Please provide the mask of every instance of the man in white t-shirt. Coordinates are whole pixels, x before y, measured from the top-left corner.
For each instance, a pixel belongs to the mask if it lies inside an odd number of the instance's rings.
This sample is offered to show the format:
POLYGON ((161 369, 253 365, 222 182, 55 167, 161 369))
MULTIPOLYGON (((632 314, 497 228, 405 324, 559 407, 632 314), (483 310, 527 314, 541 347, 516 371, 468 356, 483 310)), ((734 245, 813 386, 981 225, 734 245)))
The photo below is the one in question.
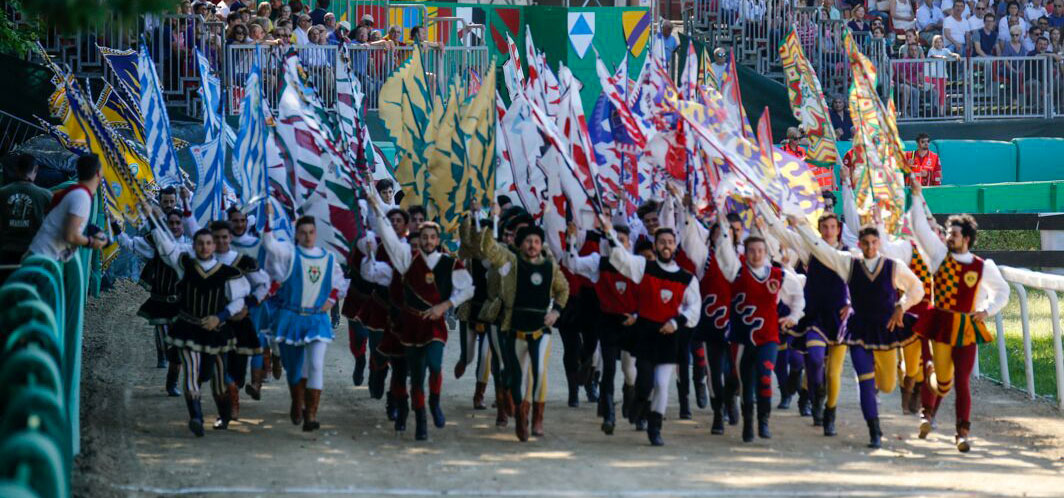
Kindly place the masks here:
POLYGON ((962 55, 966 53, 966 42, 969 28, 967 19, 963 15, 966 4, 961 0, 954 0, 951 15, 947 17, 943 20, 943 34, 948 48, 962 55))
POLYGON ((76 250, 81 247, 100 249, 108 242, 95 226, 95 232, 87 237, 84 233, 88 224, 93 194, 101 183, 101 167, 98 157, 94 155, 88 155, 78 158, 77 165, 78 182, 54 195, 50 209, 37 233, 30 244, 29 253, 41 255, 64 262, 70 259, 76 250))

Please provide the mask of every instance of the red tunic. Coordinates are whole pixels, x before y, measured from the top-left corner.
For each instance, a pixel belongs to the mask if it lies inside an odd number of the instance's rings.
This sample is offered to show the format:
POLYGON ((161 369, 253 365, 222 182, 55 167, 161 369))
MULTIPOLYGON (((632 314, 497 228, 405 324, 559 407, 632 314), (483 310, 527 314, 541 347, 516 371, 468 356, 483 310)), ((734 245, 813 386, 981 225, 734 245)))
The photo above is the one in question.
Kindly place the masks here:
POLYGON ((737 338, 745 342, 751 342, 755 346, 779 342, 779 330, 778 295, 783 282, 783 271, 778 267, 772 266, 767 279, 761 280, 754 276, 748 265, 744 264, 732 286, 733 299, 732 312, 732 324, 737 338))
POLYGON ((731 283, 725 278, 715 258, 711 255, 707 260, 704 275, 700 282, 700 291, 703 302, 702 310, 704 323, 711 328, 713 332, 726 333, 728 329, 729 309, 732 297, 731 283))
MULTIPOLYGON (((380 332, 384 331, 387 326, 388 320, 388 297, 386 288, 372 283, 373 290, 368 299, 364 300, 357 314, 357 318, 364 326, 373 331, 380 332)), ((385 250, 380 244, 379 237, 377 241, 378 246, 375 255, 375 261, 384 262, 390 265, 390 260, 385 250)))
POLYGON ((448 335, 445 318, 434 320, 421 318, 421 313, 449 299, 453 288, 451 277, 453 271, 465 268, 460 261, 447 255, 442 255, 434 268, 430 270, 424 257, 415 254, 409 268, 402 279, 403 297, 404 301, 401 312, 401 324, 400 341, 405 346, 422 346, 434 341, 446 343, 448 335))
POLYGON ((360 312, 366 301, 369 300, 372 292, 372 284, 362 278, 359 271, 360 265, 364 255, 356 246, 350 253, 348 262, 349 274, 351 284, 342 306, 341 311, 344 316, 350 320, 359 320, 360 312))
POLYGON ((612 314, 631 314, 636 312, 638 304, 636 297, 636 286, 633 281, 619 273, 604 256, 600 261, 599 270, 599 279, 595 284, 595 288, 602 312, 612 314))
POLYGON ((952 254, 948 254, 934 275, 933 290, 933 308, 919 319, 914 328, 917 333, 938 342, 959 346, 991 342, 995 339, 989 332, 985 323, 972 320, 970 316, 975 310, 984 264, 983 259, 973 255, 971 263, 963 264, 953 258, 952 254))
POLYGON ((643 278, 636 288, 635 296, 638 303, 638 310, 640 318, 659 325, 677 317, 684 295, 693 275, 683 270, 671 273, 664 270, 657 262, 648 260, 643 278))
POLYGON ((922 157, 917 154, 917 151, 913 151, 906 154, 912 172, 922 186, 936 186, 941 185, 942 177, 939 156, 933 152, 929 151, 922 157))

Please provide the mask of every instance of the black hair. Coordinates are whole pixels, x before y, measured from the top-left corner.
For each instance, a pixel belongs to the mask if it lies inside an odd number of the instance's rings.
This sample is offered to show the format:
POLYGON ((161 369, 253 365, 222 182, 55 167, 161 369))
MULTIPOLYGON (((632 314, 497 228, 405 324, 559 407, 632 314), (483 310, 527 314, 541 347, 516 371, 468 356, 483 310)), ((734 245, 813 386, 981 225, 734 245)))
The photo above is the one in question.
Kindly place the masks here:
POLYGON ((201 228, 195 232, 192 239, 194 241, 200 237, 205 236, 209 237, 213 242, 213 237, 211 231, 207 228, 201 228))
POLYGON ((858 238, 859 240, 866 236, 871 235, 879 238, 880 236, 878 228, 874 225, 869 224, 861 227, 858 233, 858 238))
POLYGON ((421 214, 422 216, 427 218, 427 211, 423 205, 413 205, 408 208, 407 213, 412 217, 416 214, 421 214))
POLYGON ((479 221, 479 226, 482 228, 494 228, 494 220, 493 220, 489 218, 484 218, 479 221))
POLYGON ((520 213, 510 218, 507 222, 504 228, 508 230, 515 230, 517 226, 522 224, 529 225, 533 224, 533 218, 529 214, 525 213, 520 213))
POLYGON ((833 212, 825 212, 820 215, 817 221, 817 228, 819 229, 820 225, 825 222, 829 220, 834 220, 839 224, 839 217, 833 212))
POLYGON ((308 215, 304 215, 297 219, 295 226, 297 230, 300 226, 309 224, 310 225, 316 225, 316 219, 312 216, 308 215))
POLYGON ((743 243, 745 248, 749 248, 752 244, 761 242, 759 243, 765 244, 767 249, 767 243, 765 239, 761 237, 757 236, 750 236, 745 239, 743 243))
POLYGON ((974 217, 968 214, 956 214, 948 217, 946 221, 946 227, 951 227, 956 226, 960 228, 962 236, 969 238, 969 247, 974 248, 976 244, 978 228, 978 225, 974 217))
POLYGON ((402 217, 405 223, 409 223, 410 219, 410 216, 408 212, 400 208, 393 208, 386 213, 386 218, 390 218, 394 215, 398 214, 402 217))
POLYGON ((634 252, 639 253, 643 251, 653 251, 653 245, 648 239, 644 238, 639 238, 636 242, 634 246, 634 252))
POLYGON ((394 183, 389 179, 380 179, 375 184, 375 189, 379 192, 386 189, 390 188, 394 188, 394 183))
POLYGON ((659 210, 660 206, 658 202, 653 200, 645 202, 638 207, 636 211, 636 214, 639 219, 641 219, 646 215, 652 212, 655 212, 659 210))
POLYGON ((210 223, 209 228, 212 233, 217 231, 224 230, 228 231, 232 235, 232 228, 231 224, 227 221, 223 220, 218 220, 210 223))
POLYGON ((420 33, 421 30, 420 26, 415 26, 410 29, 410 35, 412 39, 416 38, 420 33))
POLYGON ((663 235, 672 235, 675 239, 676 233, 672 228, 668 227, 660 227, 655 230, 654 234, 654 239, 656 242, 658 238, 663 235))
POLYGON ((726 220, 730 223, 742 222, 742 220, 738 213, 733 212, 729 212, 726 216, 726 220))
POLYGON ((84 181, 91 180, 99 174, 101 166, 98 156, 94 154, 88 154, 79 157, 76 163, 76 169, 79 182, 80 181, 84 181))
POLYGON ((615 225, 613 228, 615 232, 621 234, 625 234, 626 236, 630 236, 631 232, 630 228, 628 226, 624 225, 615 225))
POLYGON ((177 191, 176 187, 172 186, 167 186, 159 191, 159 195, 160 199, 163 195, 172 195, 176 196, 177 195, 177 191))
POLYGON ((176 216, 180 219, 184 217, 182 211, 177 209, 169 209, 165 214, 165 218, 168 219, 172 216, 176 216))
POLYGON ((512 200, 506 195, 498 195, 496 201, 497 205, 501 207, 505 205, 512 204, 512 200))
POLYGON ((837 203, 837 198, 833 191, 828 190, 824 190, 823 192, 822 190, 822 198, 826 201, 829 199, 831 199, 833 203, 837 203))
POLYGON ((37 160, 32 154, 20 154, 17 158, 14 167, 14 171, 20 178, 24 178, 28 176, 37 169, 37 160))
POLYGON ((543 229, 535 225, 526 225, 516 232, 514 244, 520 246, 525 238, 534 235, 539 237, 541 241, 544 239, 544 233, 543 229))

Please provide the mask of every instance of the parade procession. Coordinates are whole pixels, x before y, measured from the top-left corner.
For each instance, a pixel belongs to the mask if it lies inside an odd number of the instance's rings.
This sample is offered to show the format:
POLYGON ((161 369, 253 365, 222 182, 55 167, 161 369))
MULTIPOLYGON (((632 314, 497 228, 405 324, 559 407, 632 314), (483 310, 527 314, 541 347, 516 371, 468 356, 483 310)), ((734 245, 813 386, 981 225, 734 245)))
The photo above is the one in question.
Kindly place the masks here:
MULTIPOLYGON (((1057 405, 1062 364, 1057 295, 1064 277, 1016 269, 995 231, 1021 227, 981 226, 988 213, 1044 211, 1031 200, 1016 209, 989 206, 1027 191, 947 190, 997 156, 932 139, 919 127, 958 115, 956 129, 983 110, 969 85, 1008 41, 981 45, 982 22, 957 41, 952 12, 994 10, 985 0, 927 5, 946 21, 940 35, 920 30, 912 0, 862 3, 757 1, 548 8, 373 2, 197 0, 171 3, 122 29, 67 43, 46 33, 24 47, 48 98, 31 122, 44 157, 5 142, 3 202, 2 303, 0 320, 5 348, 0 376, 12 422, 32 433, 0 448, 0 470, 23 469, 0 477, 2 496, 117 496, 343 494, 392 495, 567 496, 648 496, 791 495, 790 459, 865 476, 833 483, 828 468, 792 492, 901 496, 981 493, 959 468, 1035 446, 1058 454, 1064 434, 1058 408, 1010 392, 1008 354, 1023 364, 1011 380, 1057 405), (1027 286, 1052 305, 1053 345, 1029 337, 1027 286), (687 483, 687 458, 733 460, 727 479, 687 483), (889 487, 886 465, 912 458, 936 479, 889 487), (108 465, 182 474, 186 480, 104 478, 108 465), (786 479, 741 490, 742 465, 761 466, 786 479), (896 35, 900 53, 932 46, 911 82, 907 59, 891 60, 896 35), (38 187, 54 157, 64 157, 65 174, 53 188, 38 187), (478 485, 462 465, 499 470, 500 484, 478 485), (1057 432, 1047 440, 994 439, 1036 426, 1057 432), (567 470, 523 458, 594 466, 577 485, 567 470), (55 388, 55 418, 20 413, 43 413, 48 386, 55 388), (55 367, 38 367, 27 357, 55 351, 55 367), (1009 333, 1022 320, 1025 344, 1020 352, 1009 333), (343 487, 321 475, 336 471, 350 477, 343 487), (1008 412, 1035 417, 1031 423, 1005 422, 1008 412), (58 477, 41 476, 53 452, 58 477), (331 469, 336 459, 360 461, 359 467, 331 469)), ((1052 128, 1064 106, 1061 57, 1033 55, 1016 63, 1028 79, 998 104, 1052 128)), ((1032 496, 1058 487, 1060 467, 1030 456, 1032 496)), ((1040 155, 1045 175, 983 182, 1060 181, 1062 146, 1040 155)), ((1037 269, 1055 267, 1046 224, 1037 269)), ((1039 50, 1064 50, 1056 35, 1031 34, 1039 50)), ((1023 136, 1017 131, 1011 171, 1023 171, 1024 149, 1023 136)), ((1053 27, 1064 15, 1060 1, 1043 16, 1053 27)), ((1027 29, 1030 5, 1008 32, 1027 29)), ((1020 492, 988 486, 987 496, 1020 492)))

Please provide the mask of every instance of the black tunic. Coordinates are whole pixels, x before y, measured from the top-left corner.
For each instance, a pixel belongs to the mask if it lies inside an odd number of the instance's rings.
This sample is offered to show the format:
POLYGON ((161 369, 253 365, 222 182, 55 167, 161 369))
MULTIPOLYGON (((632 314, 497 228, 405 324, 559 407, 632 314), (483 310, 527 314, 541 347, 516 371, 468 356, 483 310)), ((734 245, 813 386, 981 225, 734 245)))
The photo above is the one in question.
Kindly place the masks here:
POLYGON ((551 294, 554 272, 553 262, 546 258, 540 264, 535 264, 518 257, 517 262, 516 289, 510 323, 512 330, 524 332, 538 331, 542 329, 549 334, 550 328, 545 328, 544 318, 550 310, 551 294))
MULTIPOLYGON (((250 355, 261 354, 263 350, 260 343, 256 329, 249 313, 244 316, 244 317, 238 320, 231 320, 226 323, 226 327, 231 329, 236 342, 235 347, 236 352, 243 355, 250 355)), ((246 276, 254 272, 258 271, 258 264, 254 259, 240 254, 233 262, 231 266, 240 271, 242 276, 246 276)))
MULTIPOLYGON (((156 251, 156 256, 147 261, 142 270, 139 283, 144 288, 150 293, 148 300, 142 304, 136 315, 146 319, 151 325, 164 325, 173 323, 177 318, 179 294, 178 285, 180 280, 176 271, 164 262, 156 251)), ((151 233, 145 236, 146 242, 154 247, 154 243, 151 233)))
POLYGON ((236 346, 231 327, 222 326, 215 330, 208 330, 201 327, 198 322, 203 318, 221 313, 229 303, 226 293, 227 283, 242 277, 239 269, 218 262, 210 271, 204 271, 192 256, 184 253, 179 260, 185 274, 179 283, 178 319, 167 340, 171 344, 177 347, 210 354, 216 354, 228 352, 236 346))

